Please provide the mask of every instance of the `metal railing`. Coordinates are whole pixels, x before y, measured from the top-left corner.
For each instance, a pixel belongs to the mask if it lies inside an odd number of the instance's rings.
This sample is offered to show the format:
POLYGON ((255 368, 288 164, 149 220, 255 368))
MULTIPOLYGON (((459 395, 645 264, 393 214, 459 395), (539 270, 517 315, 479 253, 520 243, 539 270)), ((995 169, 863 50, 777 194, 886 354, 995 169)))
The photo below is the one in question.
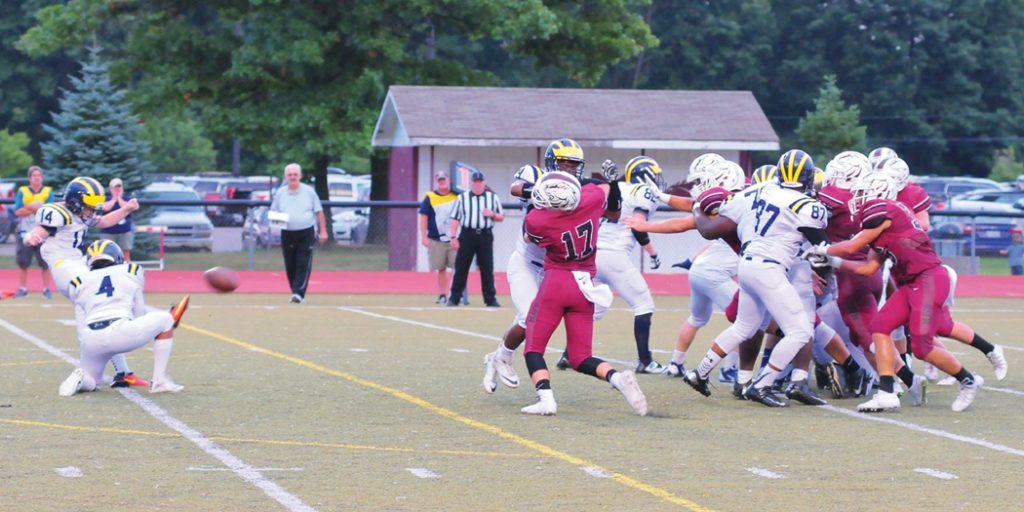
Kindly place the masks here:
MULTIPOLYGON (((952 209, 948 210, 933 210, 928 213, 931 219, 954 218, 969 218, 971 227, 969 241, 969 255, 972 259, 977 257, 978 236, 977 221, 978 218, 993 218, 1024 219, 1024 210, 1020 211, 991 211, 961 210, 952 209)), ((931 233, 933 240, 950 240, 955 241, 959 238, 953 237, 947 238, 941 237, 942 234, 937 232, 937 228, 939 228, 943 225, 933 220, 931 223, 930 235, 931 233)), ((1017 221, 1017 228, 1021 229, 1021 222, 1017 221)), ((961 230, 961 239, 963 238, 961 230)))

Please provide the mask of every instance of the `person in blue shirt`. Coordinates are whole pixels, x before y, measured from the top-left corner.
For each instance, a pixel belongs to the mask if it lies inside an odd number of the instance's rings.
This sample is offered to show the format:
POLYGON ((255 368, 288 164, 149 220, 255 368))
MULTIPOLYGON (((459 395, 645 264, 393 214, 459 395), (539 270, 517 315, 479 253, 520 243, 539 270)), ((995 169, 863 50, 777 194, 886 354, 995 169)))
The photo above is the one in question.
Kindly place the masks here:
MULTIPOLYGON (((114 226, 101 229, 100 238, 111 240, 121 248, 126 262, 131 262, 131 251, 134 245, 134 229, 131 213, 114 226)), ((103 209, 105 213, 119 209, 133 197, 125 192, 123 182, 120 178, 113 178, 109 184, 110 199, 104 203, 103 209)))
POLYGON ((1024 249, 1024 232, 1018 229, 1012 232, 1011 245, 1001 252, 1008 256, 1008 261, 1012 275, 1024 275, 1024 249))

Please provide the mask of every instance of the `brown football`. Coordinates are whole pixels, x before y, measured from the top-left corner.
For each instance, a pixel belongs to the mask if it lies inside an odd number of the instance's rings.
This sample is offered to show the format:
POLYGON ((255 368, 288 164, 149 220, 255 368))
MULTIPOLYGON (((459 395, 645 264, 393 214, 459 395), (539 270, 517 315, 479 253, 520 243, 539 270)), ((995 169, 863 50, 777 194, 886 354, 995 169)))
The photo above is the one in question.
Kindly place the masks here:
POLYGON ((230 292, 235 290, 239 286, 240 282, 237 273, 231 269, 223 267, 215 267, 208 270, 204 273, 204 278, 207 284, 212 288, 220 292, 230 292))

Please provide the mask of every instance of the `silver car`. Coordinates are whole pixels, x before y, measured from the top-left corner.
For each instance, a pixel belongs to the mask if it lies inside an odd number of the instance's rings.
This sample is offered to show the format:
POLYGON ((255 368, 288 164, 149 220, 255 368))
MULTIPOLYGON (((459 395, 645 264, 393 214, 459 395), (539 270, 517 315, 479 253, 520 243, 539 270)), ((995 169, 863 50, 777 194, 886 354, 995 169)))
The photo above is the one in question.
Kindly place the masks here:
MULTIPOLYGON (((200 206, 153 206, 152 213, 146 220, 146 224, 166 227, 165 238, 165 248, 185 248, 202 250, 210 252, 213 248, 213 225, 200 206)), ((139 199, 180 200, 200 200, 195 191, 182 185, 173 183, 154 183, 143 190, 139 195, 139 199)))

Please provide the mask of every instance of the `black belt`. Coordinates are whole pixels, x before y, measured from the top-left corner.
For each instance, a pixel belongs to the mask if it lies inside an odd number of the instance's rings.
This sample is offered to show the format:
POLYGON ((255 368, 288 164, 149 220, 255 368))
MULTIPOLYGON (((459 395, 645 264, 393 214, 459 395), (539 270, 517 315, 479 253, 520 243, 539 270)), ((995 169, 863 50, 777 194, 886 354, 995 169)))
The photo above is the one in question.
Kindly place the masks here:
POLYGON ((118 318, 116 319, 112 319, 94 322, 87 325, 92 330, 100 330, 105 328, 109 326, 113 323, 122 319, 118 318))
POLYGON ((773 264, 782 265, 780 262, 772 259, 766 258, 747 256, 743 258, 748 261, 756 261, 754 262, 760 261, 766 263, 773 264))
POLYGON ((529 261, 530 264, 535 266, 535 267, 543 269, 543 263, 532 260, 529 261))
POLYGON ((490 234, 492 230, 491 228, 466 228, 465 231, 467 232, 471 232, 479 235, 480 234, 490 234))

